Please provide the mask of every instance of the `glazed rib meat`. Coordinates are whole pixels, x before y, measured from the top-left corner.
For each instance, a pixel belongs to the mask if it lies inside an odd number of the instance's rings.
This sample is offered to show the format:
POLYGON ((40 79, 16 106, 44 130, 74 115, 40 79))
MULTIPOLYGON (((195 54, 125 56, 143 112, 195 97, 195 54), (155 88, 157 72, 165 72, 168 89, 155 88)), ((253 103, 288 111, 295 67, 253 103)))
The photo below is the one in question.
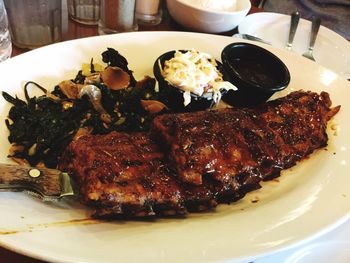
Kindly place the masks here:
POLYGON ((84 203, 95 208, 95 217, 125 216, 137 217, 159 215, 183 215, 189 212, 206 210, 214 207, 219 203, 225 203, 235 201, 243 197, 247 192, 260 187, 260 182, 278 176, 281 170, 292 166, 318 148, 326 146, 328 140, 326 130, 327 122, 339 111, 340 107, 331 108, 331 102, 327 92, 317 93, 298 91, 287 96, 264 104, 252 109, 224 109, 190 113, 161 115, 155 119, 150 133, 123 133, 115 132, 105 135, 87 135, 71 143, 65 151, 60 161, 59 168, 72 174, 78 186, 81 198, 84 203))
POLYGON ((101 217, 106 216, 123 214, 129 216, 147 216, 157 214, 184 214, 184 199, 183 195, 174 179, 169 176, 169 172, 162 162, 163 155, 158 149, 157 145, 153 143, 148 135, 144 133, 129 134, 125 133, 112 132, 106 135, 89 135, 72 142, 65 151, 59 168, 67 171, 74 176, 76 182, 83 202, 96 208, 95 216, 101 217))
POLYGON ((209 176, 218 181, 227 183, 234 178, 244 187, 249 187, 262 180, 278 176, 281 169, 289 168, 316 149, 327 145, 327 136, 326 131, 327 121, 338 112, 340 107, 330 108, 331 102, 328 93, 323 92, 319 94, 311 92, 298 91, 292 93, 287 96, 261 105, 253 109, 240 109, 230 108, 201 112, 161 115, 154 120, 153 133, 162 135, 161 144, 167 145, 167 149, 171 165, 176 168, 178 174, 182 181, 198 185, 202 184, 204 176, 209 176))
POLYGON ((158 215, 168 216, 173 215, 182 215, 189 211, 199 211, 208 209, 217 206, 217 200, 224 199, 231 202, 238 194, 237 189, 233 189, 231 185, 226 185, 219 182, 213 182, 209 180, 200 186, 181 183, 164 160, 164 155, 148 133, 132 133, 132 134, 113 132, 106 135, 90 135, 82 137, 69 145, 61 159, 59 168, 68 172, 74 176, 83 203, 95 208, 94 217, 110 217, 115 216, 138 217, 158 215))

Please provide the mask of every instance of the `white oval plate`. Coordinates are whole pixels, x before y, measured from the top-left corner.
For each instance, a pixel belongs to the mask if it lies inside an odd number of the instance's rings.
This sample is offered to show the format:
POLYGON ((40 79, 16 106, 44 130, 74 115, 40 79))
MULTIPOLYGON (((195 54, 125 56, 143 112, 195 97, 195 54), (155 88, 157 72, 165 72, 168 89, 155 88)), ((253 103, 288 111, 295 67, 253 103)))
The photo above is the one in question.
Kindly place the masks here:
POLYGON ((288 250, 288 249, 260 259, 258 259, 253 263, 269 263, 273 262, 294 263, 307 263, 311 262, 324 263, 334 262, 339 263, 346 263, 350 262, 350 244, 349 240, 350 230, 350 220, 347 220, 346 222, 338 227, 334 230, 318 238, 307 244, 302 244, 302 246, 298 246, 288 250))
MULTIPOLYGON (((291 81, 289 88, 277 96, 282 96, 293 90, 300 89, 329 92, 335 105, 341 104, 342 108, 332 121, 333 129, 329 128, 329 146, 315 153, 309 158, 290 170, 284 172, 278 180, 266 183, 262 189, 250 193, 242 200, 231 205, 221 205, 214 211, 191 215, 184 219, 159 219, 152 221, 122 221, 106 222, 90 220, 88 211, 73 201, 62 202, 55 204, 47 204, 21 193, 0 193, 0 245, 30 256, 54 262, 88 262, 92 263, 119 262, 200 262, 252 260, 258 257, 307 241, 332 229, 345 221, 349 217, 350 205, 350 179, 349 172, 350 126, 348 121, 350 114, 350 103, 348 96, 350 85, 347 81, 329 70, 289 52, 262 45, 282 59, 291 71, 291 81)), ((32 79, 47 88, 52 88, 62 80, 73 78, 83 63, 89 63, 91 58, 101 63, 101 53, 108 47, 115 48, 128 59, 130 68, 135 72, 135 76, 139 79, 146 74, 152 74, 152 67, 155 60, 161 53, 175 49, 186 49, 195 48, 201 51, 210 53, 218 60, 224 46, 237 40, 233 38, 206 34, 175 32, 136 32, 88 38, 61 43, 34 50, 6 61, 0 64, 0 89, 23 97, 23 83, 32 79)), ((6 156, 9 146, 5 125, 0 125, 0 162, 9 162, 6 156)), ((10 106, 1 96, 0 101, 0 113, 3 122, 10 106)))
MULTIPOLYGON (((350 80, 350 42, 335 32, 321 25, 314 48, 314 55, 316 62, 336 72, 346 78, 350 80)), ((246 16, 240 24, 238 28, 239 33, 254 35, 268 41, 274 46, 280 48, 284 48, 287 42, 289 32, 290 20, 290 16, 278 13, 263 12, 259 13, 256 13, 246 16)), ((300 19, 293 44, 293 51, 301 55, 306 51, 308 46, 311 27, 311 22, 304 19, 300 19)))

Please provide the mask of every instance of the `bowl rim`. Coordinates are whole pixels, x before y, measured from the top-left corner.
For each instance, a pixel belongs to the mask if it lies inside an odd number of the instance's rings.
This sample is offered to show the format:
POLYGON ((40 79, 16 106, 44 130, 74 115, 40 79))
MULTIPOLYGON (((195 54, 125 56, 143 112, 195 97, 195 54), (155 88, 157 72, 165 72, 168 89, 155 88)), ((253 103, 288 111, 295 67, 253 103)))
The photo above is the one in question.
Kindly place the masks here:
POLYGON ((252 5, 250 0, 236 0, 239 1, 246 1, 247 5, 247 8, 239 10, 232 11, 220 10, 209 10, 202 7, 198 7, 194 5, 189 4, 185 2, 183 1, 185 0, 166 0, 169 1, 177 2, 179 3, 186 6, 187 7, 192 8, 195 10, 203 12, 207 12, 208 14, 223 15, 228 15, 244 13, 248 13, 252 6, 252 5))
POLYGON ((233 71, 236 77, 243 83, 263 91, 271 91, 275 92, 280 91, 284 89, 289 85, 291 78, 290 72, 288 68, 284 62, 277 56, 268 50, 260 46, 245 42, 235 42, 230 44, 229 44, 222 49, 221 55, 221 59, 227 73, 227 75, 231 73, 227 71, 233 71), (238 73, 235 68, 228 63, 224 63, 228 60, 224 57, 228 50, 236 46, 240 46, 252 48, 269 56, 277 62, 284 72, 284 76, 282 81, 272 87, 263 87, 258 83, 242 78, 238 73))

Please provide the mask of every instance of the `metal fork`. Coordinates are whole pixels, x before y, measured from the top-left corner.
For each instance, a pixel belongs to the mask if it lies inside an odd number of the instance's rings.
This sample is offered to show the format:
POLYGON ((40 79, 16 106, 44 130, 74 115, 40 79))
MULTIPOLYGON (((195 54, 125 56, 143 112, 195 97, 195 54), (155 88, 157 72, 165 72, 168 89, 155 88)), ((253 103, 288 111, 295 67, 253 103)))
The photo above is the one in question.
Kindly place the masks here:
POLYGON ((321 22, 320 18, 316 17, 312 20, 311 32, 309 44, 308 50, 303 54, 303 56, 311 60, 315 61, 315 59, 313 55, 314 46, 316 41, 317 36, 320 26, 321 22))

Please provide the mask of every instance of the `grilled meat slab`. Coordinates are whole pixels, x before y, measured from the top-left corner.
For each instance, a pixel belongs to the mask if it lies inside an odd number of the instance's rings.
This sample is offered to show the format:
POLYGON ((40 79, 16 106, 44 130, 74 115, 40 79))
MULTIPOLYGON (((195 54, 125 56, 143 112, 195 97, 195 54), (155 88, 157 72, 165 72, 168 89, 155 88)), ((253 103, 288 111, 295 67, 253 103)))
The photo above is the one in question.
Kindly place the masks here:
POLYGON ((191 113, 162 115, 155 119, 151 133, 123 133, 115 132, 105 135, 90 135, 84 136, 70 144, 60 160, 59 168, 67 171, 75 177, 83 203, 95 207, 95 217, 107 217, 116 216, 137 217, 159 215, 182 215, 188 212, 201 211, 215 207, 219 203, 225 203, 235 201, 243 197, 247 192, 260 187, 259 182, 278 176, 281 170, 290 167, 316 149, 325 146, 327 142, 326 126, 328 120, 338 112, 340 107, 330 108, 331 102, 327 93, 300 92, 294 92, 283 98, 269 102, 254 109, 224 109, 191 113))
POLYGON ((278 176, 281 170, 292 166, 297 162, 318 148, 326 146, 327 142, 326 126, 329 119, 338 112, 340 107, 330 108, 331 102, 328 94, 324 92, 320 94, 310 92, 296 91, 287 96, 261 105, 253 109, 241 109, 231 108, 201 112, 161 115, 154 120, 153 134, 161 134, 161 144, 167 145, 170 163, 176 168, 178 174, 182 181, 198 185, 202 184, 204 175, 209 176, 218 181, 226 183, 235 178, 244 186, 253 185, 264 179, 278 176))
POLYGON ((238 198, 239 192, 230 185, 226 185, 219 182, 206 181, 200 186, 181 183, 164 160, 164 155, 148 133, 132 133, 132 134, 113 132, 106 135, 92 135, 84 136, 69 145, 61 159, 59 168, 72 174, 78 186, 82 201, 86 204, 95 208, 94 217, 108 217, 120 215, 130 217, 138 217, 158 215, 182 215, 189 211, 200 211, 215 207, 219 200, 231 201, 238 198))
POLYGON ((85 136, 71 143, 66 150, 62 158, 60 165, 60 169, 64 169, 73 174, 79 188, 83 202, 96 208, 95 216, 105 216, 122 214, 133 216, 147 216, 157 214, 183 214, 185 210, 183 205, 184 203, 184 197, 175 180, 171 177, 169 172, 162 162, 163 153, 159 151, 157 145, 153 143, 148 135, 144 133, 129 134, 125 133, 112 132, 106 135, 93 135, 85 136))

